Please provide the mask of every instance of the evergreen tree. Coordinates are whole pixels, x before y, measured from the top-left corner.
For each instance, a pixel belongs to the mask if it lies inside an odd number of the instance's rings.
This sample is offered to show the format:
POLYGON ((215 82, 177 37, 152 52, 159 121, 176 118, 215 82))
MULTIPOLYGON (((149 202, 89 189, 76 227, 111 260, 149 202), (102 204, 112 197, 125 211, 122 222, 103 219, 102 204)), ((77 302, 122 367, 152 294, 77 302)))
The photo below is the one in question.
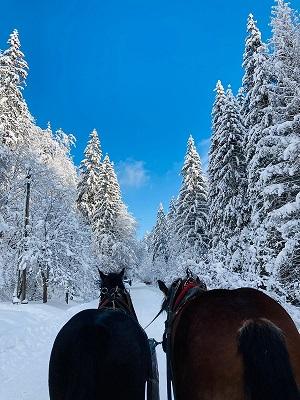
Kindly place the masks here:
POLYGON ((91 133, 88 143, 84 152, 85 157, 80 166, 80 175, 78 187, 78 194, 77 205, 79 210, 87 221, 91 223, 96 207, 97 209, 96 199, 99 188, 99 178, 101 171, 101 160, 102 154, 99 137, 95 128, 91 133))
POLYGON ((177 243, 177 254, 181 254, 185 253, 197 260, 203 259, 205 257, 207 250, 206 224, 207 220, 207 189, 203 177, 200 158, 195 146, 192 136, 188 138, 187 150, 183 167, 181 173, 183 178, 177 202, 176 213, 174 224, 177 243))
POLYGON ((157 215, 156 223, 153 230, 152 239, 152 262, 157 273, 155 278, 163 279, 166 275, 167 266, 169 258, 168 234, 168 230, 166 217, 161 203, 157 215))
POLYGON ((222 211, 214 200, 220 197, 220 190, 217 179, 219 168, 216 161, 218 158, 217 156, 220 150, 219 145, 220 147, 218 131, 226 102, 226 96, 221 81, 218 81, 216 87, 216 96, 212 112, 212 135, 209 153, 208 176, 209 181, 208 190, 208 217, 207 230, 209 239, 209 243, 213 256, 216 255, 218 260, 217 252, 215 250, 220 246, 220 237, 218 233, 219 224, 222 219, 222 211))
POLYGON ((29 130, 30 130, 32 118, 29 113, 27 106, 22 94, 28 72, 28 65, 24 59, 24 55, 20 49, 20 43, 17 29, 14 30, 8 40, 9 48, 2 53, 0 57, 0 138, 2 143, 7 145, 11 148, 15 148, 18 141, 26 139, 29 130))
POLYGON ((147 232, 140 243, 140 250, 138 260, 138 266, 136 270, 135 276, 139 279, 147 284, 155 284, 156 273, 153 266, 153 228, 151 232, 147 232))
POLYGON ((295 278, 300 274, 299 254, 300 250, 299 239, 300 217, 299 207, 297 203, 297 197, 300 190, 300 169, 299 165, 300 145, 300 83, 299 60, 300 47, 299 34, 299 27, 292 9, 283 0, 278 0, 276 5, 273 9, 271 47, 273 51, 271 58, 270 68, 272 68, 273 84, 273 108, 274 124, 267 129, 265 137, 261 141, 261 145, 269 156, 269 161, 262 170, 260 179, 263 190, 265 217, 263 222, 267 230, 266 250, 268 254, 268 269, 274 276, 278 276, 286 288, 293 292, 294 298, 299 289, 294 286, 295 278))
MULTIPOLYGON (((210 227, 212 238, 212 251, 217 252, 219 257, 229 265, 234 253, 240 251, 239 241, 241 232, 247 221, 246 198, 246 180, 245 163, 243 153, 242 145, 244 138, 244 128, 239 111, 239 106, 230 89, 226 93, 225 99, 222 98, 223 106, 219 113, 218 119, 214 121, 214 138, 218 145, 211 154, 209 170, 210 188, 210 197, 214 192, 214 196, 209 198, 210 210, 209 209, 210 221, 210 227), (216 242, 217 246, 213 246, 216 242)), ((237 266, 235 261, 234 269, 241 269, 240 262, 237 266)), ((219 95, 217 91, 216 107, 219 95)), ((235 253, 235 260, 238 258, 235 253)))
POLYGON ((261 38, 261 34, 257 26, 252 14, 249 14, 247 25, 247 35, 245 43, 245 49, 243 57, 243 61, 244 75, 242 81, 242 91, 244 99, 243 99, 241 112, 244 117, 248 116, 250 106, 251 92, 254 85, 254 72, 256 67, 257 55, 258 50, 263 44, 261 38))
POLYGON ((114 169, 113 164, 111 163, 108 155, 106 155, 103 161, 101 170, 100 170, 98 191, 95 197, 95 202, 96 206, 92 221, 92 226, 99 256, 104 269, 108 271, 117 270, 124 267, 131 269, 136 262, 136 257, 133 247, 133 238, 135 222, 122 201, 120 187, 114 169))
POLYGON ((169 279, 169 273, 167 273, 170 255, 169 248, 167 219, 161 203, 157 213, 156 222, 152 230, 146 234, 142 241, 144 248, 143 256, 141 261, 143 266, 141 275, 146 282, 156 283, 157 279, 169 279))
POLYGON ((265 250, 265 244, 267 239, 266 230, 266 226, 262 223, 267 213, 264 207, 263 188, 261 180, 261 172, 264 166, 270 162, 270 155, 261 141, 267 134, 267 129, 274 124, 274 117, 272 85, 272 74, 270 70, 270 64, 269 55, 264 44, 257 49, 255 61, 253 79, 253 88, 248 92, 249 106, 249 110, 244 122, 248 128, 246 133, 245 148, 247 176, 248 181, 247 196, 249 203, 249 214, 250 218, 247 242, 248 242, 248 255, 247 268, 251 271, 257 273, 262 277, 266 275, 266 263, 269 256, 265 250))
POLYGON ((176 207, 176 198, 172 197, 169 205, 169 209, 167 215, 166 214, 167 230, 167 239, 169 251, 169 258, 173 260, 173 259, 176 260, 177 248, 175 229, 176 207))

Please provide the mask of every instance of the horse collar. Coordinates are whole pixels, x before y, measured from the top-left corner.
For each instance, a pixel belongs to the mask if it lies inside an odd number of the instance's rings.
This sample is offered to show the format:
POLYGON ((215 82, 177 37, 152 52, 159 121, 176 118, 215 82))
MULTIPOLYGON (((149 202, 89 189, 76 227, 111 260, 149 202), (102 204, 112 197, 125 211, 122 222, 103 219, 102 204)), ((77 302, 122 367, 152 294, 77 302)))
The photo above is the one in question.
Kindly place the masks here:
POLYGON ((196 287, 198 287, 198 284, 194 281, 186 281, 183 286, 182 290, 181 291, 177 297, 175 301, 173 310, 175 311, 184 300, 185 298, 188 294, 190 290, 196 287))

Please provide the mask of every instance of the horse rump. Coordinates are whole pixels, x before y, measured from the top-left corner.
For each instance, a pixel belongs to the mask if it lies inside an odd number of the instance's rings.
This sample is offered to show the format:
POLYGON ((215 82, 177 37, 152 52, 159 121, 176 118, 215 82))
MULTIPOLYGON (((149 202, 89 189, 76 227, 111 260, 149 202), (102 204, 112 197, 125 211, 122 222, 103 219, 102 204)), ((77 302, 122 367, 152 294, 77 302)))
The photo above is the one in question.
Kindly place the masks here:
POLYGON ((85 318, 79 318, 87 316, 81 312, 71 319, 60 331, 55 340, 51 353, 49 364, 49 372, 48 379, 50 400, 90 400, 99 398, 101 392, 101 388, 99 384, 99 377, 101 365, 101 360, 95 355, 101 352, 100 343, 107 345, 106 341, 106 331, 102 329, 95 329, 95 326, 89 326, 85 318))
POLYGON ((150 351, 146 335, 135 319, 121 311, 108 309, 102 311, 90 309, 79 312, 74 316, 62 327, 55 340, 49 361, 49 388, 50 400, 103 400, 107 399, 116 400, 144 400, 145 387, 150 363, 150 351))
POLYGON ((244 371, 244 382, 247 399, 252 400, 299 400, 300 396, 294 376, 283 332, 277 326, 267 319, 260 318, 256 319, 248 319, 243 325, 238 334, 238 350, 243 359, 244 371))

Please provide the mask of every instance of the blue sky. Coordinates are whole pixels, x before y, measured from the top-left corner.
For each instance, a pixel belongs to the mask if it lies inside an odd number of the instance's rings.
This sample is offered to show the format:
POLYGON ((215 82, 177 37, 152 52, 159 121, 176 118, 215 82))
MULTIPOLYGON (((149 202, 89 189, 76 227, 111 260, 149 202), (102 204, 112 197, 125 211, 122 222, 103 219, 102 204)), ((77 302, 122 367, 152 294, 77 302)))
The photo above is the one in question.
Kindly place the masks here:
MULTIPOLYGON (((242 74, 241 63, 245 39, 247 15, 252 11, 266 40, 270 35, 269 23, 272 0, 217 0, 206 2, 194 0, 52 0, 12 0, 1 5, 0 47, 4 49, 9 33, 14 28, 19 29, 22 48, 31 69, 24 94, 32 114, 43 128, 49 120, 54 128, 60 128, 77 136, 77 146, 73 152, 75 163, 79 164, 90 131, 95 127, 99 132, 104 153, 108 152, 118 170, 124 199, 139 222, 139 235, 152 227, 160 200, 167 209, 171 196, 177 194, 180 184, 180 170, 189 134, 194 136, 198 149, 205 165, 210 135, 210 115, 216 81, 220 78, 224 85, 231 84, 234 91, 238 90, 242 74)), ((300 0, 294 0, 291 7, 299 10, 300 0)))

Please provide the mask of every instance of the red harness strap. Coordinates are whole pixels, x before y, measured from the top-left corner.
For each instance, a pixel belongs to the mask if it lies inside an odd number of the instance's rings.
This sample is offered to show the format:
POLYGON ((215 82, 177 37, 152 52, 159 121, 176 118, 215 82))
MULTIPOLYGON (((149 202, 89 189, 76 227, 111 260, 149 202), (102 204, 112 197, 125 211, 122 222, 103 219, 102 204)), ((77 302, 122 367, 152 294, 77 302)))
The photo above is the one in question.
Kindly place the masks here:
POLYGON ((190 282, 185 285, 180 293, 177 298, 174 305, 174 310, 178 306, 185 296, 189 290, 197 286, 200 286, 196 283, 194 282, 190 282))

